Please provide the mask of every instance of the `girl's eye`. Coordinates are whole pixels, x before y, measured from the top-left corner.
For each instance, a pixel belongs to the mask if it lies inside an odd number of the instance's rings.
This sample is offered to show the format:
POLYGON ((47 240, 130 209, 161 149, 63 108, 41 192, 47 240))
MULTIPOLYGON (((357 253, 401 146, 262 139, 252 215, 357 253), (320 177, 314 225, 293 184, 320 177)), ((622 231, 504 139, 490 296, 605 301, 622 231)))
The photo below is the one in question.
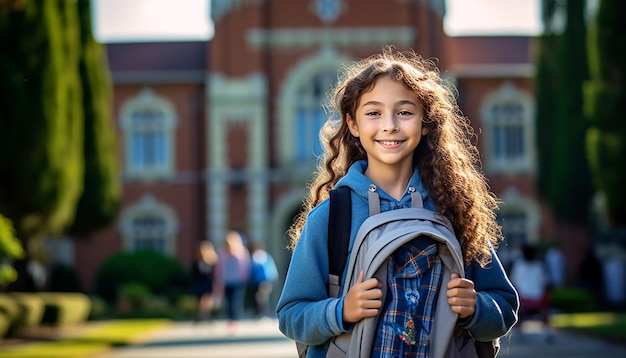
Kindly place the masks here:
POLYGON ((401 111, 397 113, 402 116, 407 116, 412 115, 412 112, 408 111, 401 111))
POLYGON ((370 112, 366 112, 366 116, 376 116, 380 115, 380 113, 376 111, 368 111, 370 112))

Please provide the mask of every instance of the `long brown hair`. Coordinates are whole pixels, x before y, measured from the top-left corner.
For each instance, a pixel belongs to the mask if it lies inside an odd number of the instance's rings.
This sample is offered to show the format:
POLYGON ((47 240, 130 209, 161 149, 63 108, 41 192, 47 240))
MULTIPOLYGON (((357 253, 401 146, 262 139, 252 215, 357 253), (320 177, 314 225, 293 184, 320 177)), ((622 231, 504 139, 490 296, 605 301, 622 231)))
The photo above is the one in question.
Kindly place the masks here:
POLYGON ((330 105, 336 116, 327 120, 319 134, 324 151, 304 202, 303 209, 289 229, 290 247, 294 248, 304 225, 308 212, 328 197, 330 191, 355 161, 368 158, 359 140, 350 133, 347 122, 348 114, 354 119, 361 95, 372 89, 379 77, 388 76, 403 83, 415 92, 421 101, 424 109, 423 125, 427 132, 414 152, 413 162, 419 169, 424 186, 437 209, 450 220, 463 249, 463 254, 466 264, 473 260, 484 266, 490 262, 490 248, 496 248, 502 239, 501 227, 497 223, 495 212, 498 208, 499 201, 491 191, 482 170, 478 149, 475 143, 476 135, 469 121, 461 112, 456 101, 453 86, 443 81, 434 62, 425 59, 411 51, 400 52, 391 47, 385 47, 382 52, 343 68, 341 77, 330 98, 330 105))

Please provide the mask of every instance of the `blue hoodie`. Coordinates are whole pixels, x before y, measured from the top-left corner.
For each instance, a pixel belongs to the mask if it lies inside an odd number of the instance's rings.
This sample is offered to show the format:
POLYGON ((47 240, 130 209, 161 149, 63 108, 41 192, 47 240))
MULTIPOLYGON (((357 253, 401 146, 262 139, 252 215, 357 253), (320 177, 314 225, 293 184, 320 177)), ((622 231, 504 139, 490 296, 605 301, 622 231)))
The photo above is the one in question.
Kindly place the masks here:
MULTIPOLYGON (((281 332, 291 339, 309 345, 307 357, 325 357, 329 342, 332 337, 351 330, 353 325, 342 321, 342 312, 344 297, 328 298, 327 285, 329 270, 329 260, 327 252, 327 241, 329 201, 326 200, 310 211, 293 254, 282 292, 276 308, 281 332)), ((466 268, 466 277, 474 282, 477 293, 475 313, 471 316, 458 321, 457 325, 469 330, 476 340, 487 341, 504 335, 516 322, 519 303, 516 292, 509 280, 495 252, 492 251, 492 264, 482 269, 475 261, 466 268)), ((367 165, 367 161, 358 161, 350 167, 346 176, 339 180, 336 186, 347 186, 351 188, 352 204, 352 216, 350 246, 350 251, 359 228, 369 215, 368 196, 368 188, 374 183, 364 175, 367 165)), ((411 196, 408 188, 414 188, 421 193, 425 208, 436 211, 432 201, 428 196, 421 181, 418 169, 416 167, 400 202, 379 188, 380 206, 381 212, 402 208, 411 208, 411 196)))

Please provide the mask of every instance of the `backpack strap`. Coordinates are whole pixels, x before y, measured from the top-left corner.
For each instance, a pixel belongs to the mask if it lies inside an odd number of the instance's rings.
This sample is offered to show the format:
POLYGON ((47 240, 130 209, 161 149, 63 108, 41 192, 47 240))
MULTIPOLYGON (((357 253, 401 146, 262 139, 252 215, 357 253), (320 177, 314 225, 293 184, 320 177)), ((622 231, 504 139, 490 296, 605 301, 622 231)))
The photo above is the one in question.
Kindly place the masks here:
POLYGON ((347 260, 351 226, 351 193, 349 187, 339 187, 330 191, 330 204, 328 234, 329 279, 328 286, 329 297, 339 297, 339 290, 341 286, 341 279, 347 260))

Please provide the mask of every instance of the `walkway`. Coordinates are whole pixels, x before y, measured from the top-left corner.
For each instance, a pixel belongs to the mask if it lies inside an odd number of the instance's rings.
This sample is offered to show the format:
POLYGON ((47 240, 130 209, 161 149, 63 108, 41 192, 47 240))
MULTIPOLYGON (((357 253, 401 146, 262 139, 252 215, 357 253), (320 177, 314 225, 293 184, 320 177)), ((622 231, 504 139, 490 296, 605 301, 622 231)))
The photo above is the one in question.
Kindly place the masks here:
MULTIPOLYGON (((295 344, 278 331, 276 319, 241 321, 235 328, 228 327, 225 322, 220 321, 212 323, 195 325, 189 322, 175 323, 169 327, 150 336, 142 343, 135 346, 118 348, 96 358, 266 358, 297 358, 295 344)), ((556 358, 560 357, 579 358, 626 358, 626 344, 618 345, 557 330, 552 343, 546 342, 531 323, 524 328, 526 333, 523 340, 519 335, 504 338, 499 358, 556 358)))

